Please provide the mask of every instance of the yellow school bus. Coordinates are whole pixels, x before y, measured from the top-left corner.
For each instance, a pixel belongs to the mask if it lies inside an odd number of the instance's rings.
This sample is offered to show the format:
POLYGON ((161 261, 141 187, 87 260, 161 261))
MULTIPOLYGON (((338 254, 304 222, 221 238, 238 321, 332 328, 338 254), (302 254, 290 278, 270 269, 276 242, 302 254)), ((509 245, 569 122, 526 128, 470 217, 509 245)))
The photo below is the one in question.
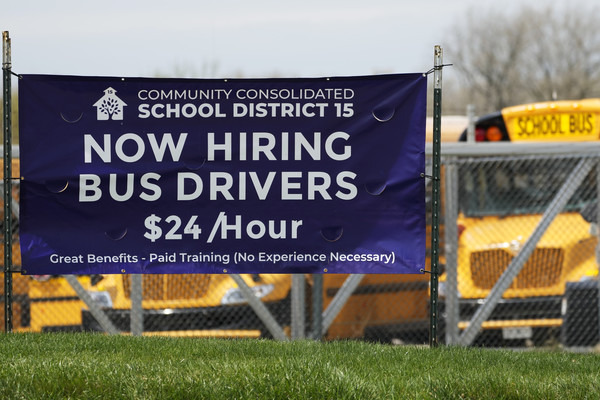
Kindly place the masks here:
MULTIPOLYGON (((457 279, 460 316, 457 327, 463 332, 500 277, 520 251, 540 221, 544 212, 575 165, 573 159, 561 158, 517 161, 509 155, 483 164, 462 164, 458 171, 461 181, 459 192, 457 279)), ((550 225, 537 244, 531 255, 481 328, 476 342, 484 345, 528 341, 539 344, 562 340, 572 344, 578 328, 571 319, 566 340, 564 323, 568 316, 565 299, 566 286, 571 282, 581 282, 596 278, 598 271, 595 252, 598 240, 585 211, 595 206, 596 192, 595 171, 587 177, 550 225)), ((600 99, 586 99, 574 101, 552 101, 513 106, 480 118, 475 122, 474 137, 475 142, 514 143, 515 147, 524 142, 533 143, 598 141, 600 137, 600 99)), ((441 279, 441 292, 447 291, 445 274, 441 279)), ((466 129, 459 140, 467 141, 466 129)))
MULTIPOLYGON (((508 107, 477 119, 474 134, 474 140, 478 142, 496 142, 501 141, 524 142, 547 142, 562 141, 566 142, 585 141, 598 141, 600 129, 599 121, 600 99, 593 98, 571 101, 557 101, 533 103, 508 107)), ((467 141, 467 129, 461 134, 460 141, 467 141)))

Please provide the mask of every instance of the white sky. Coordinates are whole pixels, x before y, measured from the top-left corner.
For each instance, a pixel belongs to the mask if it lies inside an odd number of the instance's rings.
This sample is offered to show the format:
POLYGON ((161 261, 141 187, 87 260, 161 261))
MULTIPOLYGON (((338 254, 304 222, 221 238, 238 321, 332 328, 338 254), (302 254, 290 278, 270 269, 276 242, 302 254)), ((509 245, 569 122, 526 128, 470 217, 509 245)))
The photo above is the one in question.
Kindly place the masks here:
MULTIPOLYGON (((146 76, 235 77, 241 75, 245 77, 361 75, 388 72, 423 72, 431 68, 433 61, 433 49, 436 44, 444 45, 444 37, 455 23, 459 22, 469 8, 498 6, 501 2, 480 0, 332 0, 307 0, 301 1, 267 0, 242 1, 226 0, 207 1, 203 0, 99 0, 15 0, 6 2, 0 9, 0 30, 9 32, 12 42, 12 70, 17 73, 117 76, 146 76)), ((524 3, 539 5, 562 4, 567 0, 501 0, 502 8, 515 8, 524 3)), ((444 46, 444 62, 449 63, 458 56, 444 46)), ((598 0, 579 0, 591 4, 598 0)))

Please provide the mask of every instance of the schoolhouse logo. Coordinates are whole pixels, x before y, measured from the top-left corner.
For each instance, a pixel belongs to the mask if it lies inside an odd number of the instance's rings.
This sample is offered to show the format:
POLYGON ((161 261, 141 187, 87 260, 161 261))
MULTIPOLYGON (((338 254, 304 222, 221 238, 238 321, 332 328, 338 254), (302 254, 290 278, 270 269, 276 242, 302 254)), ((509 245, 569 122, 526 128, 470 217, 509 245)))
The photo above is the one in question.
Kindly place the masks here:
POLYGON ((127 104, 119 98, 116 94, 116 90, 111 87, 104 90, 104 95, 93 105, 97 110, 97 120, 123 120, 124 108, 127 104))

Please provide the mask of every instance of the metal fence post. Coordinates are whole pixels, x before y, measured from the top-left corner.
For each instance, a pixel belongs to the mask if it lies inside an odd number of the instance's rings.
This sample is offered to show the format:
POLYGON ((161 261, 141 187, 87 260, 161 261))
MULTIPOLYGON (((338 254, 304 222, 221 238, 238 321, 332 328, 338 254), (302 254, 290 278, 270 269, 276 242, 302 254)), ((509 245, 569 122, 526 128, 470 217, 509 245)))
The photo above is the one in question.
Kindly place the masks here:
POLYGON ((457 222, 458 214, 458 165, 449 159, 444 161, 445 173, 445 214, 444 218, 445 226, 445 244, 446 266, 445 299, 446 343, 450 345, 457 343, 459 335, 458 325, 459 319, 459 305, 457 264, 458 232, 457 222))
POLYGON ((305 280, 304 275, 300 274, 292 274, 291 301, 291 336, 293 340, 298 339, 303 339, 305 335, 305 280))
POLYGON ((596 265, 598 269, 597 290, 598 321, 598 334, 600 339, 600 159, 596 165, 596 217, 594 222, 596 229, 596 235, 598 239, 598 242, 596 246, 595 253, 596 265))
POLYGON ((434 49, 434 95, 433 136, 432 173, 432 208, 431 251, 430 306, 430 335, 429 342, 430 346, 437 346, 438 342, 437 334, 438 322, 438 276, 439 270, 438 266, 439 256, 439 223, 440 201, 440 178, 441 126, 442 94, 442 76, 443 54, 441 46, 437 45, 434 49))
POLYGON ((143 332, 143 313, 142 302, 143 298, 142 285, 142 274, 130 274, 131 284, 131 312, 130 327, 132 336, 141 336, 143 332))
POLYGON ((475 106, 472 104, 468 104, 467 107, 467 117, 468 121, 467 132, 467 142, 472 143, 476 142, 475 141, 475 118, 476 120, 475 111, 475 106))
POLYGON ((11 115, 12 111, 11 74, 11 45, 8 31, 3 31, 3 62, 2 66, 3 72, 3 141, 4 146, 3 150, 4 174, 3 178, 4 186, 3 196, 4 204, 4 227, 3 231, 4 237, 4 295, 5 329, 6 332, 11 332, 13 327, 12 318, 12 213, 11 209, 12 199, 12 186, 11 182, 12 174, 12 125, 11 115))

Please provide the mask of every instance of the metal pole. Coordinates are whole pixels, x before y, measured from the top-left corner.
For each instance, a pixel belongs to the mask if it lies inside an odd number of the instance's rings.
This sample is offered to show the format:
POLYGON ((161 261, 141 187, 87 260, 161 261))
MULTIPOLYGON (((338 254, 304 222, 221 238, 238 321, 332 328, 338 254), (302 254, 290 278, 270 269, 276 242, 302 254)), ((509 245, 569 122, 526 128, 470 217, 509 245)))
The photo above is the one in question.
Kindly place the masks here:
POLYGON ((293 274, 291 278, 292 283, 291 292, 291 336, 293 340, 301 339, 305 339, 305 277, 301 274, 293 274))
POLYGON ((141 274, 130 274, 131 290, 131 301, 130 328, 132 336, 141 336, 143 333, 143 308, 142 303, 143 299, 142 276, 141 274))
POLYGON ((3 138, 4 150, 3 154, 4 170, 4 175, 3 179, 4 185, 4 251, 4 299, 5 321, 5 332, 12 332, 13 325, 12 318, 12 212, 11 208, 12 200, 12 142, 11 119, 12 106, 11 101, 11 48, 9 35, 8 31, 3 31, 3 62, 2 66, 3 72, 3 111, 4 115, 3 124, 3 138))
MULTIPOLYGON (((594 221, 592 222, 592 226, 595 225, 595 233, 598 239, 598 241, 595 250, 595 255, 596 265, 598 269, 598 275, 600 278, 600 159, 596 166, 595 170, 596 174, 596 209, 594 221)), ((596 285, 597 289, 597 311, 598 325, 597 327, 599 340, 600 338, 600 279, 596 279, 597 283, 596 285)))
POLYGON ((458 228, 457 224, 458 212, 458 166, 453 159, 445 157, 444 161, 445 171, 445 211, 444 222, 446 265, 445 301, 446 329, 445 335, 446 339, 446 344, 451 345, 458 343, 459 332, 458 328, 459 316, 458 281, 457 273, 458 241, 458 228))
POLYGON ((468 106, 467 104, 467 117, 468 121, 467 132, 467 142, 472 143, 476 142, 475 141, 475 107, 473 104, 469 104, 468 106))
POLYGON ((439 270, 438 266, 439 256, 439 224, 440 202, 440 184, 441 168, 440 164, 441 140, 441 121, 442 99, 442 72, 443 54, 441 46, 436 45, 434 49, 434 89, 433 122, 432 187, 432 202, 431 257, 430 298, 430 333, 429 346, 433 347, 438 345, 437 331, 438 319, 438 278, 439 270))

